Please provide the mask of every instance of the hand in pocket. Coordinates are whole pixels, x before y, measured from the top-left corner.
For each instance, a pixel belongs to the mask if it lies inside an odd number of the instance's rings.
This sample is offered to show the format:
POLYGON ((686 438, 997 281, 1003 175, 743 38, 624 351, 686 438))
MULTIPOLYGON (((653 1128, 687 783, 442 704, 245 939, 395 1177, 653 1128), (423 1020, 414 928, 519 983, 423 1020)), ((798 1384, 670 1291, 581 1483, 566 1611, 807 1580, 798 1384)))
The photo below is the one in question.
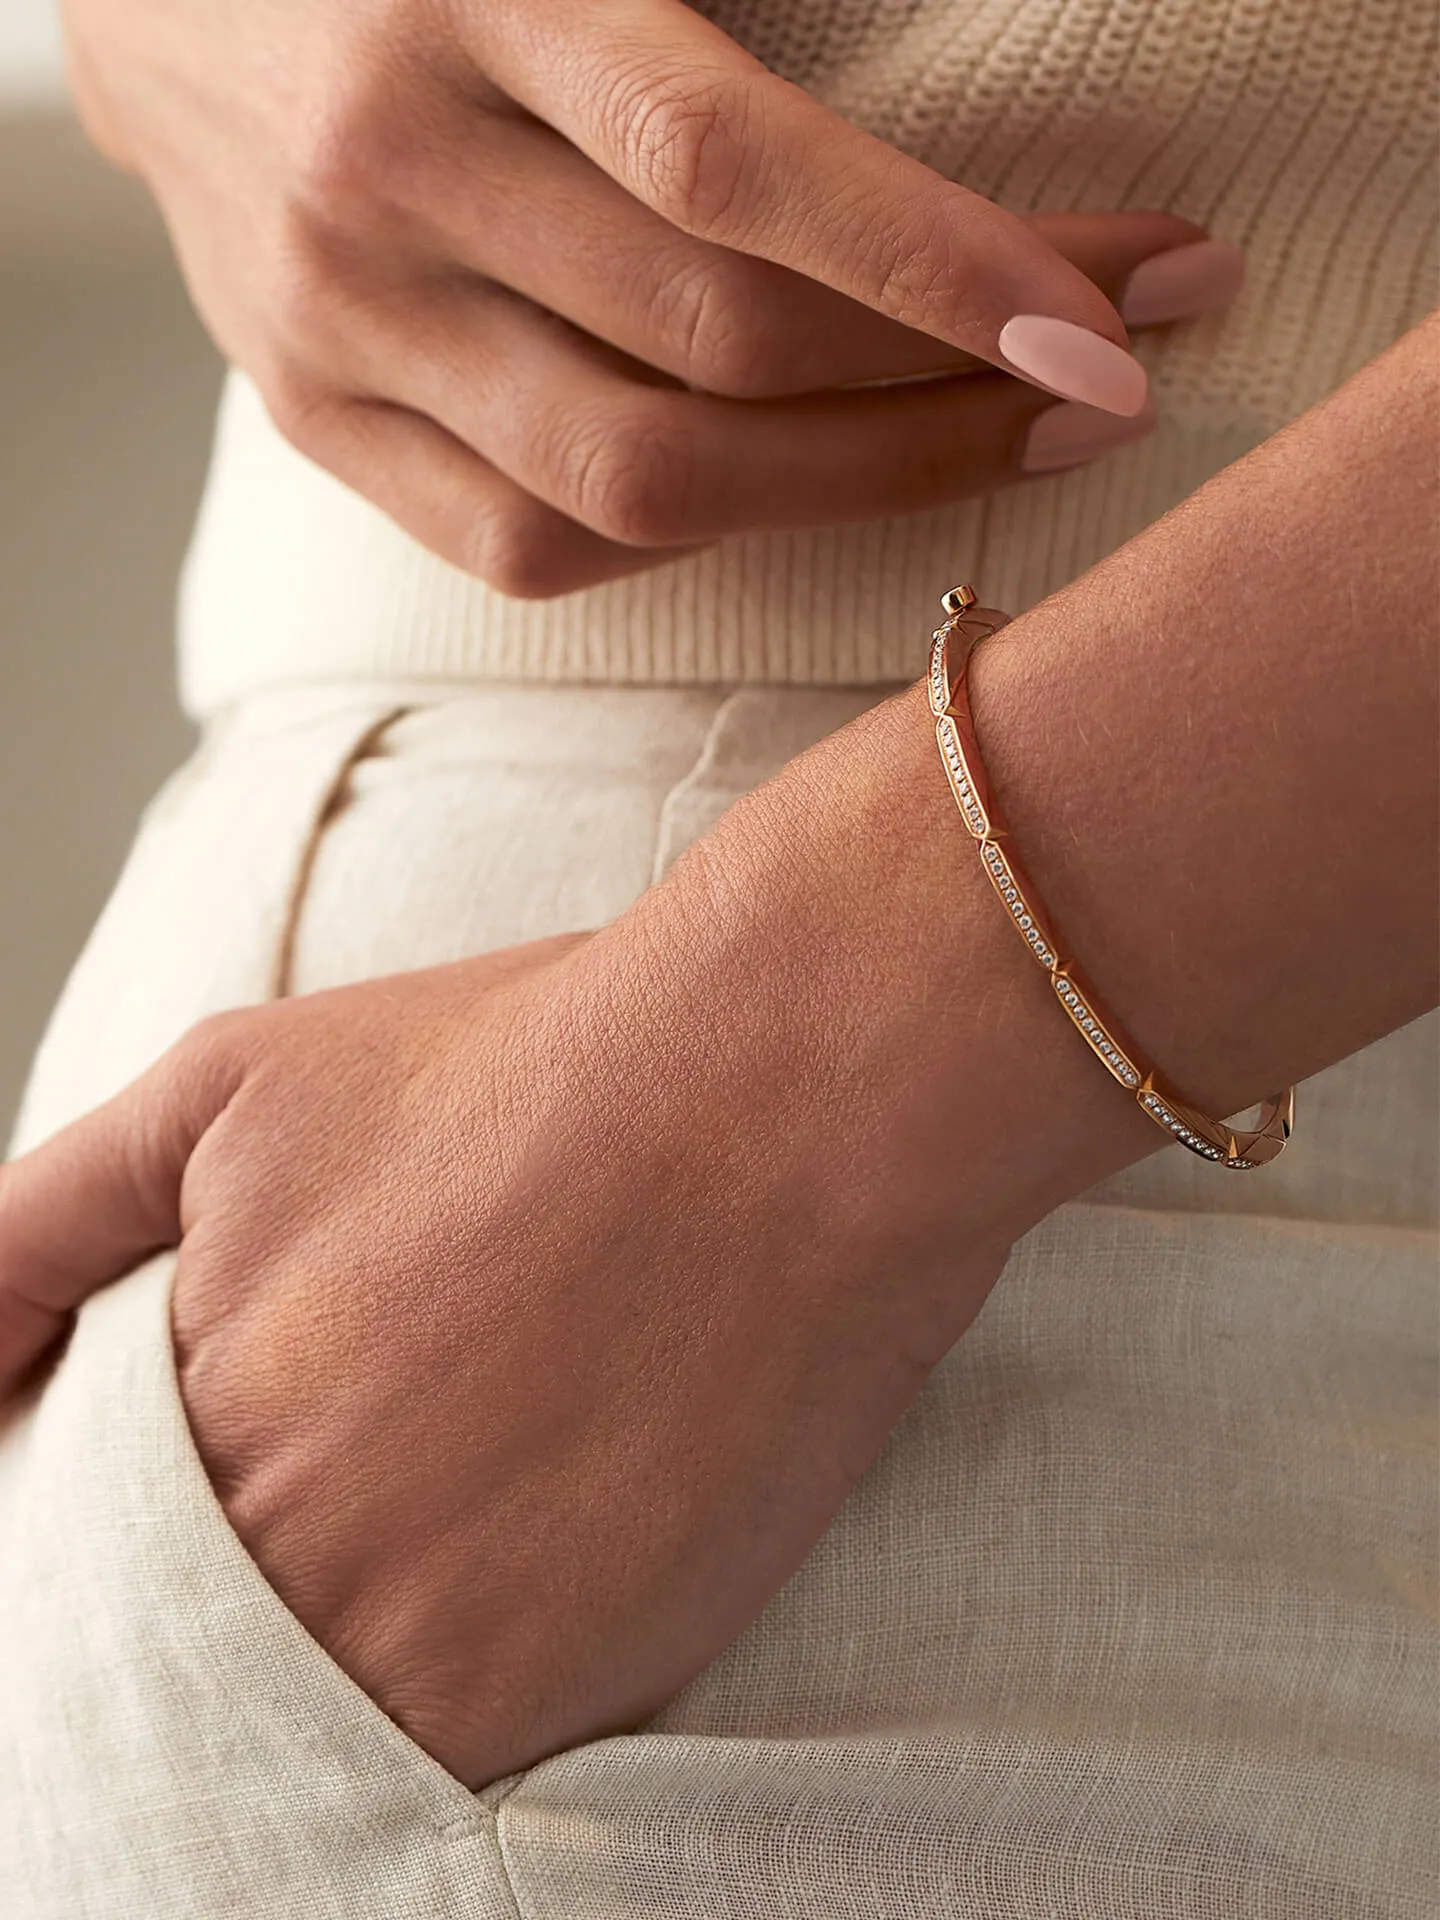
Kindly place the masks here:
POLYGON ((181 1390, 199 1450, 235 1531, 290 1610, 398 1724, 461 1780, 478 1785, 580 1740, 637 1724, 718 1654, 804 1557, 935 1362, 976 1310, 1003 1261, 1004 1238, 982 1217, 923 1300, 895 1284, 904 1203, 873 1130, 876 1110, 838 1051, 822 982, 802 1009, 758 988, 750 953, 704 936, 669 882, 607 931, 221 1017, 199 1028, 127 1092, 0 1175, 0 1375, 29 1364, 82 1295, 156 1246, 180 1243, 173 1312, 181 1390))

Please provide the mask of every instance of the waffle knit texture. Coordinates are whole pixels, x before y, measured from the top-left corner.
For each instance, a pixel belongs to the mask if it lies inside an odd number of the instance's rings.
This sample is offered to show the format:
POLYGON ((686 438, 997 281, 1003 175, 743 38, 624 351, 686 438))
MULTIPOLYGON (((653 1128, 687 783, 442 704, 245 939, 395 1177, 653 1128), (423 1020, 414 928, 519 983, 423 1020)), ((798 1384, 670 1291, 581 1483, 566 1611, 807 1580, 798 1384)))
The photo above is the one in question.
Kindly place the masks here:
POLYGON ((1429 0, 713 0, 702 9, 773 68, 855 123, 1013 211, 1168 208, 1245 249, 1249 284, 1232 310, 1140 339, 1162 422, 1151 439, 1076 471, 925 513, 845 528, 745 535, 640 575, 547 602, 511 601, 436 559, 278 439, 253 390, 237 379, 227 397, 216 465, 186 579, 182 644, 186 701, 200 715, 256 687, 289 680, 377 676, 626 682, 871 684, 916 676, 936 595, 960 577, 978 580, 986 600, 1018 612, 1072 579, 1334 388, 1412 325, 1436 297, 1435 15, 1429 0))

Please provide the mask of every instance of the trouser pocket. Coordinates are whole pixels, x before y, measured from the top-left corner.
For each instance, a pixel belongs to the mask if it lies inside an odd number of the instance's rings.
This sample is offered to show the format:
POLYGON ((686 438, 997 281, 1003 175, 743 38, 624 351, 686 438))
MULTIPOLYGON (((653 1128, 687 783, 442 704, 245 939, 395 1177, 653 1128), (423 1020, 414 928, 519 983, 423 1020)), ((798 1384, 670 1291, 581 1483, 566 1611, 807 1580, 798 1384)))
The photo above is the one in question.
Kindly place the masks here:
MULTIPOLYGON (((192 1444, 175 1379, 168 1324, 169 1256, 96 1295, 81 1313, 74 1338, 39 1398, 7 1418, 0 1433, 0 1910, 36 1920, 219 1920, 220 1915, 326 1920, 516 1920, 489 1809, 405 1738, 288 1614, 230 1529, 192 1444)), ((218 724, 149 809, 118 885, 67 985, 36 1063, 16 1142, 32 1144, 126 1085, 200 1017, 283 991, 289 944, 317 840, 356 759, 398 709, 362 694, 319 692, 257 702, 218 724)))

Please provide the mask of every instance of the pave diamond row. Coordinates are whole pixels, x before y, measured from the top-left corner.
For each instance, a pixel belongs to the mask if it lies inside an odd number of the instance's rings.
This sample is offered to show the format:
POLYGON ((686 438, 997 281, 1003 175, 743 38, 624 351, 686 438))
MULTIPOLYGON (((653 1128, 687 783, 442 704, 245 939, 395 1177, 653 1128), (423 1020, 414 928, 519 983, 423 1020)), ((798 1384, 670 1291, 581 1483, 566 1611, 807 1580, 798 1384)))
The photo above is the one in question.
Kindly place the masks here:
POLYGON ((1052 970, 1058 957, 1048 943, 1043 930, 1037 923, 1023 893, 1017 885, 1002 852, 994 842, 987 840, 981 848, 982 856, 996 890, 1040 964, 1052 970))
POLYGON ((934 631, 929 674, 929 695, 932 712, 938 717, 944 714, 949 704, 950 698, 946 666, 946 640, 949 629, 942 626, 934 631))
POLYGON ((978 839, 985 840, 989 832, 989 822, 972 786, 961 745, 957 726, 953 718, 943 717, 937 723, 937 735, 955 796, 961 811, 971 831, 978 839))
POLYGON ((1202 1157, 1238 1168, 1253 1166, 1253 1162, 1241 1159, 1232 1159, 1202 1136, 1196 1133, 1172 1111, 1168 1104, 1155 1092, 1147 1092, 1141 1096, 1142 1104, 1161 1124, 1167 1126, 1180 1142, 1202 1157))
POLYGON ((1115 1077, 1131 1090, 1139 1089, 1141 1075, 1123 1051, 1116 1043, 1067 975, 1057 972, 1053 982, 1056 992, 1070 1017, 1088 1043, 1115 1077))
POLYGON ((1239 1133, 1197 1114, 1173 1096, 1162 1094, 1159 1076, 1141 1066, 1097 1013, 1088 991, 1076 984, 1072 962, 1060 963, 1042 912, 1026 897, 1030 884, 1020 865, 1004 853, 996 841, 1006 838, 1003 822, 979 799, 985 783, 964 686, 971 648, 1006 624, 1004 615, 976 605, 973 589, 959 586, 942 597, 949 620, 934 630, 927 676, 928 699, 935 718, 937 740, 957 807, 977 843, 990 881, 1038 963, 1046 969, 1059 1000, 1079 1033, 1112 1076, 1131 1093, 1150 1119, 1190 1151, 1214 1163, 1242 1171, 1265 1164, 1283 1149, 1293 1126, 1294 1090, 1269 1096, 1262 1106, 1261 1127, 1239 1133), (952 640, 965 647, 956 664, 958 690, 952 692, 949 651, 952 640), (967 615, 980 632, 965 628, 967 615))

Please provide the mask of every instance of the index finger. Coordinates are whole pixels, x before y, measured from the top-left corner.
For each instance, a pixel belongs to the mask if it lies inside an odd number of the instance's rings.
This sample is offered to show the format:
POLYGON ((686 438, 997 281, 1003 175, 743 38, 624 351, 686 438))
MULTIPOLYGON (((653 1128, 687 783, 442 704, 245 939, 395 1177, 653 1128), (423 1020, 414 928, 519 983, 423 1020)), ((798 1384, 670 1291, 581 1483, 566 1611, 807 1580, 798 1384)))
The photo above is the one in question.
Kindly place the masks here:
POLYGON ((850 124, 770 70, 678 0, 488 0, 469 13, 461 30, 488 77, 520 104, 552 126, 642 202, 686 233, 791 268, 894 319, 1057 393, 1125 416, 1139 412, 1147 399, 1145 372, 1127 351, 1124 324, 1100 290, 1023 221, 850 124))

